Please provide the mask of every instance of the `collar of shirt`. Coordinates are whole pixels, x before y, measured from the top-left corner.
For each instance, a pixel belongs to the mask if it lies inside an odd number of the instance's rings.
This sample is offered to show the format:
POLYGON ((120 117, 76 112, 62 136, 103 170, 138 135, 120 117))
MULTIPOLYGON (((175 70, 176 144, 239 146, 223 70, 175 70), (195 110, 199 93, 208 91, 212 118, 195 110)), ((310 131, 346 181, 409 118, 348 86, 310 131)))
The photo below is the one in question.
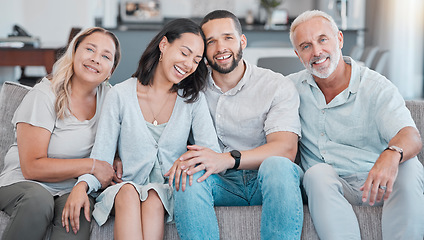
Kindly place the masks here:
POLYGON ((209 66, 208 71, 208 81, 211 88, 212 89, 215 91, 216 91, 225 95, 234 95, 238 93, 248 81, 250 78, 245 76, 249 76, 251 73, 251 66, 247 62, 242 59, 246 67, 245 73, 241 79, 234 88, 231 89, 224 93, 222 92, 221 88, 217 85, 215 83, 212 77, 212 70, 209 66))
MULTIPOLYGON (((323 99, 324 101, 322 104, 324 109, 325 108, 336 107, 348 101, 349 97, 353 94, 356 94, 358 90, 360 83, 360 66, 351 58, 347 56, 344 56, 343 59, 345 63, 349 64, 352 68, 349 86, 331 101, 330 103, 326 104, 324 98, 323 99)), ((310 85, 312 87, 316 89, 315 91, 319 91, 321 96, 323 97, 323 95, 320 90, 313 77, 309 72, 305 71, 304 80, 303 78, 302 83, 306 83, 310 85)))

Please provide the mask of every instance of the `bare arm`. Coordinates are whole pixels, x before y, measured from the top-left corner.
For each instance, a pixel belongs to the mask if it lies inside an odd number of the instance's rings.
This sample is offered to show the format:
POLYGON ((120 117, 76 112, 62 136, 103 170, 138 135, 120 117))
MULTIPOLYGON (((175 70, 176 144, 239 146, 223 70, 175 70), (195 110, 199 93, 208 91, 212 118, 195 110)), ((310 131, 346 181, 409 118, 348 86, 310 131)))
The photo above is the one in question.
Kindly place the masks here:
MULTIPOLYGON (((278 156, 285 157, 289 159, 294 162, 296 156, 298 143, 298 137, 295 133, 289 132, 275 132, 267 135, 267 143, 254 149, 246 151, 241 151, 242 155, 240 163, 239 169, 246 169, 244 170, 253 169, 258 169, 262 162, 267 158, 273 156, 278 156)), ((234 159, 232 159, 232 167, 234 164, 234 159)))
MULTIPOLYGON (((402 148, 403 150, 403 158, 402 162, 406 161, 416 156, 420 152, 422 147, 422 143, 420 135, 417 129, 413 127, 407 127, 403 128, 393 137, 389 143, 389 146, 397 146, 402 148)), ((400 159, 400 155, 397 152, 393 151, 388 151, 390 152, 397 157, 398 161, 400 159)))
MULTIPOLYGON (((101 179, 102 185, 105 178, 108 178, 108 175, 112 176, 113 172, 112 166, 106 162, 97 160, 93 170, 93 159, 88 158, 78 159, 58 159, 48 158, 47 154, 51 133, 47 130, 40 127, 36 127, 26 123, 17 123, 17 141, 18 145, 20 162, 23 175, 27 179, 48 182, 58 182, 73 178, 76 178, 83 174, 90 173, 101 179)), ((110 183, 111 176, 108 182, 110 183)))
MULTIPOLYGON (((384 200, 388 199, 393 189, 393 185, 396 179, 400 162, 399 161, 401 156, 398 152, 386 150, 382 152, 369 173, 367 179, 361 189, 363 193, 362 199, 364 203, 369 197, 370 201, 369 200, 370 206, 374 204, 376 200, 380 202, 384 194, 384 200), (383 186, 387 187, 386 192, 378 186, 383 186)), ((389 141, 389 146, 397 146, 403 149, 403 157, 402 162, 406 161, 416 156, 420 151, 422 147, 421 137, 417 129, 412 127, 404 127, 389 141)))

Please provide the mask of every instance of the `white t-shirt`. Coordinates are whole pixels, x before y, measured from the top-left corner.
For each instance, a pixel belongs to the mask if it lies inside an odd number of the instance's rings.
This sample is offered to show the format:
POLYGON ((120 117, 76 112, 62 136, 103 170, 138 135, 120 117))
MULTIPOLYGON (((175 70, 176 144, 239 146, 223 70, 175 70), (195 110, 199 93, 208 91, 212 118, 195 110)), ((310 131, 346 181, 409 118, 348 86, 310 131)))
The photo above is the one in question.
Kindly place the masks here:
MULTIPOLYGON (((44 128, 51 132, 51 137, 48 148, 47 154, 49 158, 60 158, 64 159, 81 158, 89 157, 94 142, 98 119, 100 115, 100 111, 106 92, 110 88, 108 84, 101 84, 97 90, 97 107, 95 115, 92 119, 81 121, 70 114, 64 119, 57 119, 54 105, 56 100, 55 95, 52 90, 50 81, 45 77, 40 83, 35 86, 24 98, 22 102, 15 112, 12 122, 15 127, 17 123, 24 122, 39 127, 44 128)), ((22 174, 19 159, 18 149, 15 136, 15 142, 10 148, 5 157, 3 171, 0 175, 0 187, 22 181, 26 181, 22 174)), ((39 183, 54 195, 62 195, 70 192, 77 179, 71 179, 60 182, 52 183, 39 183)))

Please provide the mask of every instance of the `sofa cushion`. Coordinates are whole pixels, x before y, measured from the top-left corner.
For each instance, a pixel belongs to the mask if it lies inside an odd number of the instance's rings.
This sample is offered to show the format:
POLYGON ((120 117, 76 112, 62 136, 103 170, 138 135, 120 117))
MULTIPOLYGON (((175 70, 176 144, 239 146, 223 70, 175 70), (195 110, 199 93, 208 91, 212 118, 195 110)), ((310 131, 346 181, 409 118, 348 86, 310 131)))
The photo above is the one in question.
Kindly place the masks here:
POLYGON ((18 83, 10 82, 5 82, 1 88, 0 99, 0 146, 0 173, 4 166, 4 157, 10 146, 13 142, 15 138, 14 133, 14 128, 11 122, 15 111, 21 102, 23 98, 28 92, 31 88, 18 83))

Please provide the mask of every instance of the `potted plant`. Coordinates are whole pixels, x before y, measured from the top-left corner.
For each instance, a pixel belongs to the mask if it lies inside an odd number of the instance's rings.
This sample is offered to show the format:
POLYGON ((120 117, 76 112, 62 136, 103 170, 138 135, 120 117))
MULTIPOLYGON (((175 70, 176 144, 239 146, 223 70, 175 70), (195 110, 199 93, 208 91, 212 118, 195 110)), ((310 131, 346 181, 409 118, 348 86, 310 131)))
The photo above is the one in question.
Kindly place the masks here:
POLYGON ((273 12, 279 5, 283 3, 284 0, 260 0, 260 5, 265 9, 266 13, 266 19, 265 28, 270 28, 272 24, 272 18, 273 12))

